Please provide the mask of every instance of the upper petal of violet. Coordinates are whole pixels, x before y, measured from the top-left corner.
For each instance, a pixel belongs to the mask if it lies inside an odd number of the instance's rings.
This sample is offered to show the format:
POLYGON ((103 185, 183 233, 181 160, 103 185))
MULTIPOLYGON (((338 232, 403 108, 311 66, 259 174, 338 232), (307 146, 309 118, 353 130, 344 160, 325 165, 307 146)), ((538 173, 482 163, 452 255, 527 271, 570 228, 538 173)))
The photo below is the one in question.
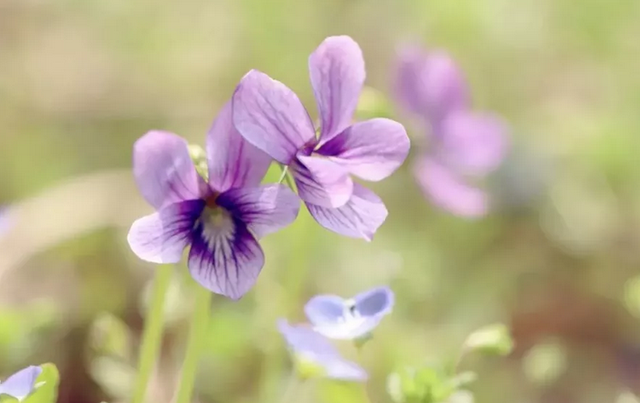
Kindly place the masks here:
POLYGON ((233 123, 232 104, 230 100, 224 105, 208 132, 206 143, 209 176, 208 180, 211 187, 218 192, 223 192, 232 188, 258 185, 266 173, 272 159, 264 152, 245 140, 236 129, 233 123))
POLYGON ((200 198, 207 186, 197 172, 188 151, 187 144, 185 140, 174 134, 162 131, 150 131, 135 142, 133 153, 133 172, 137 185, 143 196, 151 205, 158 209, 173 203, 200 198))
POLYGON ((390 119, 382 118, 377 118, 354 124, 322 146, 317 152, 344 167, 351 173, 366 180, 379 181, 391 175, 405 160, 409 152, 410 142, 403 125, 390 119))
POLYGON ((309 59, 309 67, 311 82, 317 103, 321 122, 320 142, 326 142, 350 125, 353 117, 366 76, 365 65, 361 49, 355 41, 348 36, 335 36, 326 38, 312 54, 309 59))
POLYGON ((238 188, 229 190, 218 197, 217 203, 246 225, 249 230, 258 238, 274 232, 292 223, 297 216, 300 206, 300 199, 291 189, 284 185, 272 184, 251 188, 238 188))
POLYGON ((338 208, 329 208, 307 203, 307 208, 314 219, 322 226, 329 230, 345 236, 356 238, 362 238, 368 241, 371 241, 376 231, 384 222, 388 214, 388 212, 382 200, 372 191, 354 182, 352 196, 346 204, 338 208))
POLYGON ((300 198, 307 203, 313 204, 326 207, 338 207, 342 206, 350 199, 354 185, 348 171, 343 167, 337 163, 323 157, 298 155, 297 161, 292 167, 292 173, 295 180, 300 198))
POLYGON ((20 401, 24 400, 29 395, 33 392, 37 378, 42 372, 42 368, 38 366, 30 366, 19 371, 12 375, 0 384, 0 395, 5 394, 13 397, 20 401))
POLYGON ((306 110, 295 93, 283 84, 256 70, 252 70, 242 78, 233 96, 233 120, 236 128, 247 141, 266 153, 279 162, 286 165, 290 164, 297 152, 315 139, 315 131, 311 120, 306 110))
POLYGON ((453 111, 466 108, 469 101, 468 88, 463 75, 457 65, 449 55, 441 51, 426 52, 417 46, 406 46, 400 50, 394 78, 394 92, 399 103, 407 110, 419 116, 423 116, 431 125, 437 127, 442 119, 449 113, 453 111))

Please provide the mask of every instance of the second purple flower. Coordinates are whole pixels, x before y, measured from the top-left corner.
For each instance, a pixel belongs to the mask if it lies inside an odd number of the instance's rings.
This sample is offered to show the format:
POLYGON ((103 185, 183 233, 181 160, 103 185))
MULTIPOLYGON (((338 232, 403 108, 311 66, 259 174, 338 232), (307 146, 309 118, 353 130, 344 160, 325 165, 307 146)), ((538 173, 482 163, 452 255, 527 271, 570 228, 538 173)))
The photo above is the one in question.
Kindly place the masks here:
POLYGON ((469 89, 462 73, 454 61, 447 53, 440 51, 426 52, 417 47, 410 46, 403 49, 399 57, 394 79, 396 99, 402 108, 419 118, 428 137, 429 147, 418 159, 414 167, 414 174, 425 195, 435 204, 459 216, 472 217, 482 216, 487 212, 489 205, 488 195, 476 184, 500 165, 506 153, 507 146, 506 125, 502 119, 495 114, 473 111, 470 104, 469 89))
POLYGON ((324 227, 342 235, 370 240, 387 215, 386 207, 376 194, 353 181, 350 174, 369 181, 379 181, 391 175, 404 161, 409 151, 410 143, 404 127, 395 121, 379 118, 352 124, 352 119, 366 75, 363 56, 358 44, 346 35, 326 38, 309 58, 310 79, 318 106, 320 121, 319 137, 309 115, 296 94, 283 84, 256 70, 250 71, 241 81, 233 97, 233 118, 237 129, 247 141, 268 154, 281 164, 290 167, 300 198, 304 201, 315 220, 324 227))

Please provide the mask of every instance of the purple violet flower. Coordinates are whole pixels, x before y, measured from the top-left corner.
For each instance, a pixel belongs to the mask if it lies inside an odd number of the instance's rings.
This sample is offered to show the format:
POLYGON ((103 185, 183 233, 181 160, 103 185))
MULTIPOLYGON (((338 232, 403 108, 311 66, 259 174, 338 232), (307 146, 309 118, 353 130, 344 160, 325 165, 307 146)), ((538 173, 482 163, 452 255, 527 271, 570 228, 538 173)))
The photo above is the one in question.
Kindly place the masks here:
POLYGON ((300 198, 305 202, 311 214, 320 225, 342 235, 370 240, 387 216, 386 207, 376 194, 351 180, 351 174, 368 181, 379 181, 391 175, 405 160, 410 146, 406 131, 400 123, 388 119, 378 118, 352 124, 352 119, 366 75, 362 53, 357 43, 347 36, 336 36, 325 39, 309 58, 310 79, 318 106, 321 126, 317 137, 313 122, 296 94, 283 84, 256 70, 252 70, 243 77, 233 97, 234 121, 237 129, 247 141, 268 154, 281 164, 288 166, 294 178, 300 198))
POLYGON ((20 401, 22 401, 34 391, 36 380, 42 372, 42 368, 38 366, 30 366, 15 373, 9 377, 3 382, 0 383, 0 395, 8 395, 20 401))
POLYGON ((308 373, 315 374, 319 370, 322 376, 338 380, 363 382, 367 380, 368 376, 365 370, 358 365, 341 357, 338 351, 326 338, 309 327, 305 325, 290 325, 286 320, 282 319, 278 321, 278 329, 285 339, 294 356, 295 361, 302 376, 306 376, 308 373))
POLYGON ((335 295, 319 295, 312 298, 305 306, 305 312, 315 331, 329 338, 338 339, 357 339, 367 336, 379 324, 383 317, 391 312, 394 302, 394 295, 392 290, 387 287, 378 287, 359 294, 351 299, 347 300, 335 295))
POLYGON ((264 255, 257 239, 285 227, 295 220, 299 210, 299 199, 288 187, 275 184, 259 185, 271 162, 268 156, 244 140, 233 127, 231 104, 229 101, 219 113, 207 135, 206 148, 208 159, 208 184, 197 172, 188 151, 186 141, 174 134, 160 131, 150 131, 134 144, 134 175, 141 193, 157 212, 134 222, 127 238, 134 253, 143 260, 155 263, 175 263, 180 261, 184 249, 190 245, 188 267, 193 278, 207 289, 237 300, 253 286, 264 264, 264 255))
POLYGON ((474 181, 482 178, 498 167, 504 158, 507 148, 506 125, 498 116, 471 111, 467 84, 460 70, 450 56, 441 51, 425 52, 417 47, 407 47, 401 51, 395 75, 395 94, 399 104, 407 111, 421 118, 429 133, 429 150, 419 158, 414 167, 414 174, 425 195, 437 205, 457 215, 471 217, 485 215, 489 204, 487 194, 475 186, 474 181))

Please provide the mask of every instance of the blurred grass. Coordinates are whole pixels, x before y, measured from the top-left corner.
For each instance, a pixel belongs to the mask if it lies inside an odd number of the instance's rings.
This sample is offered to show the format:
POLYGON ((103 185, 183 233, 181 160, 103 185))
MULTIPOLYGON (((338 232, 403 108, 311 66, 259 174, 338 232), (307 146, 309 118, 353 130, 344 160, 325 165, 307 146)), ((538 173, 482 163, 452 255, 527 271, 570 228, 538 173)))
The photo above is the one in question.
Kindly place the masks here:
MULTIPOLYGON (((93 322, 106 311, 120 318, 130 330, 134 346, 141 333, 140 298, 154 268, 135 259, 124 242, 129 221, 147 211, 128 174, 132 142, 149 129, 169 129, 202 145, 206 130, 242 75, 255 67, 294 88, 312 113, 315 109, 307 73, 307 56, 326 35, 351 34, 365 50, 369 86, 386 93, 396 43, 408 38, 451 51, 469 77, 476 107, 501 112, 512 125, 513 157, 490 183, 499 209, 485 219, 468 222, 437 210, 422 198, 411 177, 411 160, 390 179, 370 186, 386 201, 390 216, 371 244, 339 237, 317 226, 305 211, 293 226, 264 240, 268 262, 255 289, 238 303, 215 298, 206 351, 197 384, 200 402, 277 401, 291 369, 274 322, 279 317, 303 320, 302 306, 308 297, 318 292, 348 296, 373 285, 390 284, 397 294, 397 309, 383 323, 360 360, 373 376, 368 386, 371 403, 390 401, 384 390, 386 375, 399 367, 449 359, 472 328, 502 320, 513 325, 517 351, 508 359, 471 359, 464 364, 480 374, 473 388, 478 401, 587 402, 614 401, 622 382, 637 390, 640 365, 626 352, 622 367, 617 357, 640 341, 637 318, 627 314, 624 299, 627 280, 639 274, 640 214, 640 135, 640 4, 636 1, 506 0, 414 1, 330 0, 326 1, 260 0, 167 2, 3 0, 0 4, 0 200, 19 218, 0 243, 0 369, 5 375, 29 362, 54 361, 61 370, 61 402, 127 401, 112 384, 117 371, 90 371, 91 363, 104 357, 87 349, 93 322), (540 384, 529 378, 522 361, 530 348, 551 338, 563 342, 566 370, 551 382, 540 384), (83 178, 82 187, 66 181, 83 178), (44 300, 46 319, 38 306, 44 300), (536 186, 539 193, 521 191, 536 186)), ((192 302, 178 279, 161 360, 148 401, 165 402, 172 396, 186 338, 185 314, 192 302)), ((315 384, 303 389, 304 401, 315 401, 315 384)), ((422 147, 421 134, 406 122, 416 145, 422 147)), ((124 364, 135 365, 135 355, 130 353, 124 364)))

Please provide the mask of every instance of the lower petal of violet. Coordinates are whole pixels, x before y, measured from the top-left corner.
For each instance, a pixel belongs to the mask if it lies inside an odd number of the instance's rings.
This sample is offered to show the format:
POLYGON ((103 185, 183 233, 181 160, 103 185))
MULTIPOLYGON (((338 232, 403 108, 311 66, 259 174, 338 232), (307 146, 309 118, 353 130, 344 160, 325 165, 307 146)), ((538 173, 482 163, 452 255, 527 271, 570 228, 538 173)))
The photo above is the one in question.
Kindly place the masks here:
POLYGON ((477 217, 485 215, 488 209, 488 202, 486 194, 482 191, 469 185, 455 173, 440 163, 426 156, 416 165, 414 173, 416 179, 426 197, 430 199, 437 206, 459 216, 466 217, 477 217))
POLYGON ((356 238, 362 238, 370 242, 379 227, 384 223, 388 214, 386 207, 379 197, 373 192, 358 184, 354 184, 353 189, 353 193, 350 199, 344 206, 337 208, 327 208, 307 203, 308 210, 315 220, 321 225, 329 230, 345 236, 356 238))
POLYGON ((127 238, 132 251, 141 259, 154 263, 175 263, 181 260, 183 250, 191 242, 191 233, 196 221, 203 211, 205 202, 201 200, 193 200, 176 203, 168 206, 153 214, 140 218, 133 223, 127 238))
POLYGON ((30 366, 17 372, 8 378, 4 382, 0 383, 0 395, 5 394, 13 397, 21 401, 33 392, 37 377, 42 373, 42 368, 38 366, 30 366))
POLYGON ((223 211, 218 213, 223 214, 212 220, 205 214, 198 222, 192 234, 192 244, 188 261, 189 270, 193 278, 204 287, 215 293, 223 295, 233 299, 239 299, 253 286, 264 264, 264 254, 259 244, 243 222, 223 211))

